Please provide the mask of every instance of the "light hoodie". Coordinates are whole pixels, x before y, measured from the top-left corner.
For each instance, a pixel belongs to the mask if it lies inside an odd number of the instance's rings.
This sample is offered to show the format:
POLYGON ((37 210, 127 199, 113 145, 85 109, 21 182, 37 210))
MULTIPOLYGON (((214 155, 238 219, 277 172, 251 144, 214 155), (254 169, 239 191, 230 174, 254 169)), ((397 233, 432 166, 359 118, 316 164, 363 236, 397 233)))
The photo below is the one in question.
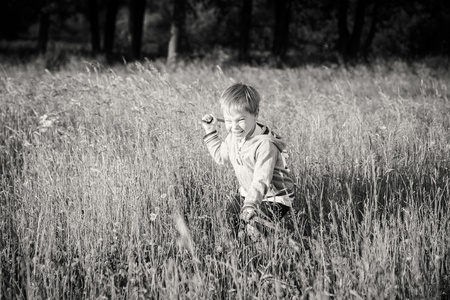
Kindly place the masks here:
POLYGON ((257 123, 255 130, 251 136, 240 141, 229 133, 223 142, 216 130, 204 136, 204 140, 211 155, 218 164, 223 164, 227 161, 231 162, 240 185, 239 192, 245 198, 244 205, 259 206, 262 201, 273 201, 291 207, 294 197, 294 184, 285 160, 287 155, 285 144, 280 137, 270 130, 267 126, 257 123))

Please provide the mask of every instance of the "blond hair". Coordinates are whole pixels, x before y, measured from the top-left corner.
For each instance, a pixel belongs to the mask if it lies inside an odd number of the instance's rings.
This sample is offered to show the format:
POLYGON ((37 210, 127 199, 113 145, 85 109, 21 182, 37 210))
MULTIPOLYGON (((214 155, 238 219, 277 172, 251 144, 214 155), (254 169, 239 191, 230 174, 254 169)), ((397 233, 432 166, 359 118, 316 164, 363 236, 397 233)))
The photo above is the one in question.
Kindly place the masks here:
POLYGON ((253 115, 257 115, 259 111, 259 106, 261 98, 259 94, 256 89, 248 85, 241 83, 236 83, 227 88, 222 94, 220 98, 220 103, 222 110, 233 111, 240 110, 244 110, 253 115))

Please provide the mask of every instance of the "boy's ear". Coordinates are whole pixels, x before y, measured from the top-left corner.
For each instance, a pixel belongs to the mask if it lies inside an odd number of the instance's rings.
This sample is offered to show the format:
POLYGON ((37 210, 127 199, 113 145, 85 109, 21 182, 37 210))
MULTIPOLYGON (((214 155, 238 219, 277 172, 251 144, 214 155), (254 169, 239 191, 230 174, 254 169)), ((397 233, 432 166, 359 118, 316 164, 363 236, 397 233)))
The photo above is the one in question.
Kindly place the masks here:
POLYGON ((259 113, 259 107, 256 111, 255 116, 256 117, 258 117, 259 113))

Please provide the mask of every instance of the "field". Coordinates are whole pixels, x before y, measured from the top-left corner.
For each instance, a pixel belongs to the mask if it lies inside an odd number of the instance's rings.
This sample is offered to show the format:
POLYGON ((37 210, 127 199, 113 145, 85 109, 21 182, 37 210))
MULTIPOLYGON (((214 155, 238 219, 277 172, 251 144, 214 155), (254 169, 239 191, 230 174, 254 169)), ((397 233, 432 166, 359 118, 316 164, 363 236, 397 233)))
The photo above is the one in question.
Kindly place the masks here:
POLYGON ((111 68, 97 62, 72 57, 60 71, 45 71, 42 59, 20 64, 2 63, 0 73, 0 299, 446 299, 450 293, 450 146, 450 73, 448 60, 425 60, 417 62, 382 61, 345 68, 337 65, 300 67, 293 69, 244 66, 220 66, 206 62, 186 63, 169 72, 160 61, 125 64, 111 68), (236 182, 231 168, 214 164, 202 142, 203 132, 199 120, 204 113, 214 112, 219 115, 218 96, 232 82, 245 82, 255 86, 263 96, 260 119, 285 138, 289 148, 289 163, 295 177, 297 200, 294 213, 289 216, 291 237, 298 242, 294 248, 290 243, 284 227, 269 240, 260 244, 244 238, 236 242, 230 239, 224 216, 227 197, 236 192, 236 182))

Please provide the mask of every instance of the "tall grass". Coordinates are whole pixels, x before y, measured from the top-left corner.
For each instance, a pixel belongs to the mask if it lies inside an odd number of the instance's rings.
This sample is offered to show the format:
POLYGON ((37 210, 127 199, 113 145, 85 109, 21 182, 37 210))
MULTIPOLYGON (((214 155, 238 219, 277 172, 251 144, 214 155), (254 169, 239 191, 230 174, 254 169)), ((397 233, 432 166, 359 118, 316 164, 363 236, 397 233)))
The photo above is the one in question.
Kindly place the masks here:
POLYGON ((383 62, 346 68, 337 66, 284 69, 245 66, 222 68, 204 63, 186 64, 168 73, 159 62, 128 64, 110 69, 98 63, 71 58, 65 69, 55 72, 43 71, 41 61, 18 66, 4 65, 0 83, 1 105, 0 119, 1 201, 0 211, 1 223, 0 299, 24 298, 31 299, 128 298, 179 299, 280 299, 440 299, 450 292, 449 214, 448 210, 450 162, 449 71, 444 67, 430 67, 425 63, 383 62), (224 216, 227 197, 236 191, 236 182, 231 168, 216 166, 209 157, 201 139, 203 134, 198 121, 203 114, 212 111, 220 114, 217 100, 222 90, 234 81, 249 82, 264 95, 260 119, 284 136, 289 145, 290 161, 297 185, 295 211, 290 217, 292 237, 299 242, 299 248, 290 247, 286 235, 279 233, 265 244, 254 244, 251 240, 231 241, 224 216))

